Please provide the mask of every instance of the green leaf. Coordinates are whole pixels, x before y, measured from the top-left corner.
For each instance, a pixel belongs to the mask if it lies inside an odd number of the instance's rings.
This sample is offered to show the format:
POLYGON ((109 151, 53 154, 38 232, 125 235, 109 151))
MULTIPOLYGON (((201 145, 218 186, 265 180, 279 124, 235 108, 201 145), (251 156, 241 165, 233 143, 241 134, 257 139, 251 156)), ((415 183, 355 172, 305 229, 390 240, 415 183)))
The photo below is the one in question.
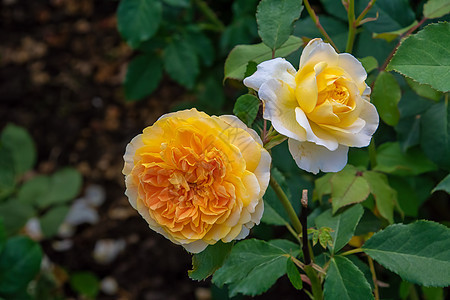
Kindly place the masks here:
POLYGON ((408 216, 417 217, 418 213, 419 207, 421 203, 418 198, 417 193, 415 189, 404 177, 396 176, 390 176, 389 181, 390 185, 397 191, 397 201, 400 207, 404 213, 408 216))
MULTIPOLYGON (((243 81, 248 62, 253 61, 259 64, 264 61, 268 60, 272 58, 272 50, 263 43, 251 45, 238 45, 231 51, 226 60, 225 65, 225 79, 229 78, 243 81)), ((288 40, 275 52, 275 57, 284 57, 300 48, 303 43, 301 39, 291 35, 288 40)))
POLYGON ((372 56, 368 56, 360 59, 358 59, 361 63, 365 69, 367 73, 369 73, 375 69, 378 68, 378 61, 372 56))
POLYGON ((257 115, 259 108, 260 104, 260 100, 256 96, 249 94, 244 94, 237 99, 233 111, 233 113, 248 126, 251 126, 255 119, 257 115))
POLYGON ((15 181, 15 174, 14 161, 13 157, 12 152, 7 149, 7 148, 0 144, 0 200, 5 197, 11 194, 14 190, 16 182, 15 181))
POLYGON ((448 72, 450 65, 450 35, 447 34, 450 30, 450 23, 438 23, 428 25, 418 33, 410 36, 403 41, 386 69, 387 71, 394 70, 402 74, 411 78, 421 84, 428 84, 433 88, 439 91, 446 92, 450 91, 450 72, 448 72))
POLYGON ((82 184, 82 176, 76 169, 68 167, 58 171, 53 174, 50 179, 50 188, 47 194, 39 198, 39 202, 37 204, 40 208, 44 208, 49 206, 55 204, 65 203, 71 200, 79 194, 82 184))
POLYGON ((193 88, 200 71, 199 66, 198 58, 195 51, 187 40, 179 39, 174 39, 166 48, 164 54, 164 65, 165 69, 171 78, 172 78, 180 84, 190 89, 193 88))
POLYGON ((422 84, 420 84, 411 79, 407 77, 405 77, 406 81, 411 88, 412 89, 419 95, 426 98, 436 101, 439 101, 442 96, 442 93, 432 88, 428 85, 422 84))
POLYGON ((429 286, 446 286, 450 285, 450 229, 440 224, 429 221, 420 220, 414 223, 406 225, 402 224, 396 224, 388 226, 385 230, 379 232, 372 236, 362 247, 365 252, 379 263, 388 269, 397 274, 405 280, 422 285, 429 286))
POLYGON ((373 38, 376 39, 383 39, 387 41, 387 42, 391 42, 404 34, 413 27, 417 25, 418 24, 417 20, 414 20, 414 22, 408 26, 400 29, 388 32, 377 33, 373 33, 373 38))
POLYGON ((449 13, 450 13, 450 2, 447 0, 429 0, 424 4, 423 9, 423 13, 424 17, 431 19, 435 18, 439 18, 449 13))
POLYGON ((332 173, 326 173, 321 177, 315 180, 315 188, 313 192, 313 200, 317 200, 321 201, 322 197, 327 194, 331 194, 331 183, 330 181, 334 174, 332 173))
POLYGON ((58 231, 60 226, 64 220, 69 211, 69 207, 65 205, 63 206, 54 207, 43 215, 40 219, 40 223, 42 231, 45 237, 51 237, 55 235, 58 231))
POLYGON ((18 232, 26 223, 28 219, 34 215, 34 211, 30 205, 20 203, 15 199, 11 199, 8 201, 0 204, 0 219, 3 219, 3 224, 5 228, 7 235, 9 236, 18 232))
POLYGON ((429 108, 421 117, 421 130, 420 143, 423 150, 429 159, 439 165, 439 167, 450 170, 450 108, 447 101, 440 101, 429 108))
POLYGON ((198 108, 203 108, 206 110, 220 111, 222 108, 226 100, 223 86, 221 83, 220 79, 213 76, 210 76, 204 80, 199 84, 198 101, 198 108))
MULTIPOLYGON (((285 225, 290 223, 289 218, 281 202, 280 202, 272 188, 269 186, 263 198, 265 207, 269 206, 275 214, 271 214, 270 210, 266 213, 265 211, 262 220, 263 221, 268 224, 279 225, 285 225)), ((271 173, 275 178, 295 208, 289 188, 287 184, 285 176, 276 168, 272 168, 271 173)))
POLYGON ((401 118, 399 122, 396 126, 395 129, 397 132, 399 142, 401 146, 401 151, 406 152, 410 148, 419 144, 420 140, 420 127, 421 119, 420 121, 421 115, 416 115, 418 116, 413 116, 409 117, 401 118))
POLYGON ((291 260, 293 259, 288 259, 287 262, 286 271, 289 279, 291 283, 297 290, 301 290, 303 287, 301 276, 301 275, 297 267, 293 261, 291 260))
POLYGON ((1 145, 10 151, 13 159, 16 173, 16 176, 20 175, 29 170, 34 166, 36 159, 36 152, 35 145, 32 138, 25 128, 11 124, 8 124, 3 130, 1 134, 0 141, 1 145))
POLYGON ((341 256, 335 256, 330 260, 330 264, 326 275, 324 287, 324 299, 327 300, 351 300, 356 299, 360 300, 367 299, 373 299, 371 288, 364 275, 349 259, 341 256))
POLYGON ((143 1, 139 0, 121 0, 118 8, 117 15, 118 29, 122 36, 132 48, 137 48, 141 42, 145 41, 152 37, 156 32, 160 23, 162 15, 162 6, 159 0, 147 0, 143 1))
POLYGON ((205 66, 210 66, 214 63, 215 53, 214 47, 210 39, 201 31, 195 27, 191 27, 186 33, 186 38, 188 42, 202 61, 205 66))
POLYGON ((381 227, 381 223, 380 219, 373 214, 371 210, 365 209, 364 214, 356 227, 354 235, 357 236, 364 235, 371 232, 375 232, 379 230, 381 227))
POLYGON ((299 252, 299 246, 287 240, 273 240, 268 242, 260 240, 251 239, 239 242, 234 246, 229 256, 225 261, 224 265, 213 275, 213 283, 219 286, 229 283, 229 293, 231 297, 239 293, 252 296, 263 293, 271 287, 276 281, 279 278, 286 273, 287 260, 292 256, 296 256, 299 252))
POLYGON ((233 246, 233 243, 224 243, 220 241, 214 245, 210 245, 203 251, 199 253, 192 256, 192 261, 193 269, 188 271, 188 274, 191 279, 199 281, 205 279, 213 274, 216 270, 222 266, 224 261, 229 254, 233 246))
POLYGON ((164 0, 162 1, 168 4, 176 7, 180 7, 184 8, 189 7, 190 3, 190 0, 164 0))
POLYGON ((35 276, 39 272, 42 256, 42 251, 39 244, 28 238, 23 236, 16 236, 9 239, 6 243, 2 253, 0 255, 0 294, 6 295, 15 293, 23 289, 25 289, 28 284, 35 276))
POLYGON ((377 172, 371 171, 367 171, 363 173, 363 177, 366 179, 369 184, 371 193, 372 193, 375 199, 377 209, 382 217, 389 221, 391 225, 393 222, 393 214, 394 206, 396 202, 397 195, 395 190, 391 188, 388 182, 386 175, 377 172))
POLYGON ((341 213, 337 214, 333 216, 331 208, 325 211, 325 212, 318 216, 315 220, 316 225, 318 228, 326 226, 331 228, 333 230, 330 232, 332 239, 332 244, 331 249, 332 253, 338 252, 341 249, 350 241, 359 222, 364 213, 364 209, 361 205, 357 204, 347 209, 341 213))
POLYGON ((422 286, 421 288, 424 295, 425 296, 424 299, 429 300, 440 300, 445 299, 444 296, 444 292, 443 288, 435 287, 426 287, 422 286))
POLYGON ((334 174, 330 181, 331 185, 332 210, 334 214, 339 208, 354 203, 358 203, 364 201, 368 196, 370 191, 369 186, 366 180, 361 176, 357 174, 357 170, 353 166, 347 165, 343 170, 339 172, 334 174))
MULTIPOLYGON (((368 265, 361 260, 358 256, 354 255, 347 255, 349 256, 344 256, 348 259, 363 273, 366 280, 369 284, 370 285, 372 290, 373 290, 374 286, 372 275, 372 274, 368 265)), ((364 260, 367 260, 367 258, 364 258, 364 260)))
POLYGON ((257 7, 256 17, 258 26, 258 32, 262 40, 270 49, 274 50, 278 48, 287 41, 293 30, 293 22, 299 18, 303 7, 300 1, 294 0, 262 0, 257 7))
POLYGON ((396 175, 404 176, 411 175, 417 175, 437 169, 436 165, 427 159, 427 158, 419 148, 415 147, 410 149, 404 153, 401 150, 398 142, 390 142, 383 144, 377 148, 377 166, 373 169, 375 170, 396 175))
POLYGON ((6 242, 6 236, 7 238, 6 230, 4 225, 3 220, 4 219, 0 218, 0 255, 6 242))
POLYGON ((50 189, 51 181, 50 176, 38 175, 25 182, 20 188, 17 195, 17 200, 22 203, 36 206, 40 202, 42 197, 49 193, 50 189))
POLYGON ((376 107, 381 119, 387 124, 391 126, 395 126, 398 123, 400 116, 398 108, 398 104, 401 98, 401 91, 399 86, 396 80, 393 75, 387 72, 381 71, 376 80, 371 97, 371 101, 376 107))
POLYGON ((267 201, 265 202, 264 203, 264 212, 262 217, 261 222, 272 225, 276 225, 283 226, 287 225, 288 223, 267 201))
POLYGON ((445 191, 450 194, 450 174, 449 174, 440 182, 439 183, 432 191, 433 192, 440 190, 445 191))
POLYGON ((77 272, 71 275, 70 280, 70 285, 73 290, 82 295, 92 299, 95 299, 99 291, 100 283, 98 278, 93 273, 84 271, 82 272, 77 272))
POLYGON ((143 54, 139 55, 132 60, 129 65, 127 71, 124 83, 125 97, 126 95, 127 100, 139 100, 152 93, 157 87, 162 77, 162 64, 158 56, 152 53, 153 54, 143 54))

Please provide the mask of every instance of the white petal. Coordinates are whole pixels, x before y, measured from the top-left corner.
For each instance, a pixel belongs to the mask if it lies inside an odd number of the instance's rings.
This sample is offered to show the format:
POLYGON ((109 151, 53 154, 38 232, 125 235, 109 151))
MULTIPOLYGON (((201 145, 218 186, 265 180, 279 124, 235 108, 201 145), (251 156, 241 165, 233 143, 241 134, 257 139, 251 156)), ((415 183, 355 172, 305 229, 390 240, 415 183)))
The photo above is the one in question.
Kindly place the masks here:
POLYGON ((182 244, 182 245, 188 252, 193 253, 198 253, 206 249, 209 244, 205 242, 202 240, 197 240, 197 241, 190 243, 186 244, 182 244))
MULTIPOLYGON (((259 224, 263 214, 264 210, 264 203, 262 198, 261 198, 258 203, 256 207, 255 208, 255 212, 252 214, 251 223, 259 224)), ((250 229, 253 225, 250 227, 249 227, 250 229)))
POLYGON ((140 135, 135 136, 126 147, 126 150, 124 156, 123 155, 124 161, 124 166, 122 172, 125 176, 126 175, 130 174, 134 166, 134 157, 137 149, 145 145, 142 138, 142 134, 138 134, 140 135))
POLYGON ((297 123, 295 115, 295 108, 299 106, 293 92, 289 89, 287 85, 279 81, 272 79, 263 84, 258 94, 264 105, 264 110, 263 117, 271 122, 276 131, 288 137, 300 140, 306 140, 306 131, 297 123))
POLYGON ((283 58, 276 58, 263 62, 257 66, 257 70, 254 74, 249 77, 245 78, 243 82, 246 86, 258 91, 260 88, 267 80, 274 79, 282 81, 288 84, 293 88, 295 88, 295 75, 296 71, 294 67, 287 61, 283 58))
POLYGON ((300 70, 307 64, 312 64, 314 65, 320 62, 326 62, 330 66, 337 65, 338 61, 338 55, 335 50, 330 44, 323 42, 319 37, 310 41, 303 51, 300 60, 300 70))
POLYGON ((260 162, 258 166, 253 172, 256 176, 258 180, 260 187, 260 193, 259 197, 262 198, 268 186, 270 178, 270 173, 271 157, 269 153, 264 149, 262 149, 260 162))
MULTIPOLYGON (((367 136, 371 136, 370 137, 374 134, 378 127, 379 123, 379 116, 377 111, 374 105, 367 101, 364 101, 364 107, 359 117, 366 121, 366 125, 358 134, 367 136)), ((358 147, 363 147, 367 146, 370 142, 370 138, 369 141, 366 146, 355 146, 358 147)))
POLYGON ((290 152, 299 168, 317 175, 318 171, 329 172, 337 172, 343 169, 347 162, 348 147, 341 145, 334 151, 331 151, 324 147, 308 142, 299 142, 289 138, 288 143, 290 152))
POLYGON ((131 175, 127 175, 125 178, 126 187, 125 194, 128 198, 131 205, 134 209, 138 209, 137 208, 138 186, 134 183, 133 176, 131 175))
POLYGON ((321 145, 327 148, 331 151, 337 150, 338 144, 336 138, 330 135, 318 126, 314 124, 315 123, 310 124, 309 120, 303 111, 299 107, 295 108, 296 119, 299 125, 305 129, 307 141, 314 143, 318 145, 321 145))
POLYGON ((358 87, 362 86, 363 90, 361 93, 363 92, 366 86, 364 82, 367 78, 367 74, 365 70, 360 61, 358 61, 355 57, 348 53, 343 53, 339 54, 338 66, 342 68, 344 70, 351 76, 353 81, 355 82, 358 87))
POLYGON ((248 235, 250 231, 250 229, 245 226, 242 226, 241 232, 235 237, 235 240, 239 240, 243 239, 248 236, 248 235))

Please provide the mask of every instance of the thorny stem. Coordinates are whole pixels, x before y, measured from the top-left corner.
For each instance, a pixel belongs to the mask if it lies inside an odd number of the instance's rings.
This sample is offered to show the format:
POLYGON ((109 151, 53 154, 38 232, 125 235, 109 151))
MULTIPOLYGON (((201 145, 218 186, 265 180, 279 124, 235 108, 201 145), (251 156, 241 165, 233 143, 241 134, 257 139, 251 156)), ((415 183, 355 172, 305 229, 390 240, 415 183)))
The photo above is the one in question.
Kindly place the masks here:
POLYGON ((348 16, 348 20, 349 30, 346 48, 345 52, 350 53, 352 52, 354 42, 356 33, 356 28, 358 24, 355 21, 354 0, 350 0, 346 3, 348 3, 348 10, 347 8, 348 16))
POLYGON ((287 213, 290 220, 297 234, 300 234, 302 231, 302 226, 293 207, 288 198, 284 192, 281 187, 273 176, 271 176, 270 179, 270 185, 273 189, 278 198, 282 204, 284 208, 287 213))
POLYGON ((304 258, 305 264, 307 265, 311 264, 311 260, 310 253, 308 245, 307 223, 307 215, 308 201, 307 196, 308 190, 304 189, 302 192, 301 205, 302 203, 302 210, 300 216, 300 221, 302 224, 302 239, 303 241, 302 246, 302 250, 304 258))
POLYGON ((339 51, 337 47, 334 43, 321 24, 318 17, 312 8, 309 3, 309 0, 303 0, 303 3, 307 10, 311 18, 314 22, 316 26, 319 30, 323 36, 333 47, 338 53, 339 51))
POLYGON ((358 26, 369 11, 373 6, 375 4, 376 0, 371 0, 367 5, 360 15, 358 17, 355 22, 356 26, 358 26))
POLYGON ((375 300, 379 300, 379 294, 377 280, 374 265, 373 260, 369 255, 368 257, 368 261, 370 270, 372 275, 372 279, 374 284, 374 290, 375 300))
POLYGON ((423 17, 423 19, 418 23, 414 26, 410 28, 407 32, 401 35, 398 43, 391 52, 380 69, 379 70, 380 72, 385 70, 390 61, 400 45, 403 39, 404 38, 408 36, 412 33, 424 23, 429 18, 423 17))
POLYGON ((201 0, 194 0, 195 5, 196 5, 206 18, 216 27, 217 31, 221 32, 225 30, 225 26, 224 25, 217 17, 213 10, 209 7, 205 1, 201 0))

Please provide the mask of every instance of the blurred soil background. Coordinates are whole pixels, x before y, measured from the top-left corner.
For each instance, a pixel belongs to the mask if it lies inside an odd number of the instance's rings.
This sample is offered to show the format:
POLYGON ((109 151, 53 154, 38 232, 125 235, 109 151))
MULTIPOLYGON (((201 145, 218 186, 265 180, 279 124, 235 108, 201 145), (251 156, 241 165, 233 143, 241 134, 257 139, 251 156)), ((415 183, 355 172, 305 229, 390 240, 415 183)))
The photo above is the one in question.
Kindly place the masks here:
MULTIPOLYGON (((93 272, 102 282, 102 290, 96 299, 148 299, 152 300, 189 299, 211 299, 210 282, 195 282, 188 278, 187 272, 191 267, 191 256, 180 247, 173 245, 166 239, 150 230, 143 219, 133 210, 124 194, 124 179, 121 171, 123 164, 122 156, 127 143, 145 127, 150 125, 175 104, 193 97, 184 89, 166 77, 155 93, 141 101, 132 103, 125 102, 121 84, 124 78, 127 64, 133 54, 131 49, 123 42, 116 29, 116 12, 118 1, 106 0, 0 0, 0 129, 10 122, 28 129, 35 142, 38 154, 37 167, 27 177, 37 174, 49 174, 65 166, 74 166, 83 176, 83 188, 80 197, 91 197, 97 204, 96 210, 90 212, 89 222, 77 226, 70 238, 58 238, 40 241, 49 260, 68 272, 85 271, 93 272)), ((298 299, 299 294, 290 288, 287 278, 282 278, 275 289, 257 299, 298 299)), ((62 288, 67 298, 78 297, 63 280, 62 288)))

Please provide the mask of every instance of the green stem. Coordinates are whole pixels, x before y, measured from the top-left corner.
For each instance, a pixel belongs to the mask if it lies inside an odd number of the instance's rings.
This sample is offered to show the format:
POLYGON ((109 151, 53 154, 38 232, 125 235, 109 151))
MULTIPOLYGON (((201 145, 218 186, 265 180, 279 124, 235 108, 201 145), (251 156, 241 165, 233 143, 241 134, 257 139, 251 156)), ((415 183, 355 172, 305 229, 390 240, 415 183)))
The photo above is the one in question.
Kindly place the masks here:
POLYGON ((349 30, 346 48, 345 52, 350 53, 352 52, 354 42, 356 33, 356 28, 355 17, 354 0, 349 0, 348 3, 348 20, 349 30))
POLYGON ((375 144, 374 137, 372 137, 371 141, 368 147, 369 152, 369 156, 371 169, 373 169, 375 168, 377 164, 376 155, 376 148, 375 144))
POLYGON ((316 26, 319 30, 324 38, 332 45, 337 52, 339 52, 338 48, 337 47, 334 43, 321 24, 318 17, 312 8, 309 3, 309 0, 303 0, 303 3, 307 10, 311 18, 314 22, 316 26))
POLYGON ((366 15, 373 6, 375 4, 376 0, 371 0, 367 5, 360 15, 358 17, 355 22, 356 26, 359 26, 361 22, 366 15))
POLYGON ((294 228, 297 233, 298 234, 302 233, 302 226, 294 209, 288 198, 284 192, 281 187, 273 176, 271 176, 270 179, 270 185, 279 199, 288 215, 289 218, 294 228))
POLYGON ((205 17, 213 24, 217 27, 217 30, 221 32, 225 30, 225 26, 224 25, 217 17, 213 10, 209 7, 205 1, 201 0, 194 0, 195 5, 196 5, 205 17))
POLYGON ((345 252, 341 254, 340 255, 344 256, 352 254, 364 252, 363 251, 361 248, 355 248, 357 249, 353 249, 345 252))
POLYGON ((320 281, 317 273, 311 265, 305 265, 304 271, 310 280, 311 282, 311 287, 314 299, 315 300, 322 300, 323 298, 323 293, 321 283, 320 281))
POLYGON ((374 292, 375 300, 379 300, 379 294, 377 280, 374 265, 373 260, 369 255, 368 257, 368 261, 370 269, 372 275, 372 279, 374 284, 374 292))

